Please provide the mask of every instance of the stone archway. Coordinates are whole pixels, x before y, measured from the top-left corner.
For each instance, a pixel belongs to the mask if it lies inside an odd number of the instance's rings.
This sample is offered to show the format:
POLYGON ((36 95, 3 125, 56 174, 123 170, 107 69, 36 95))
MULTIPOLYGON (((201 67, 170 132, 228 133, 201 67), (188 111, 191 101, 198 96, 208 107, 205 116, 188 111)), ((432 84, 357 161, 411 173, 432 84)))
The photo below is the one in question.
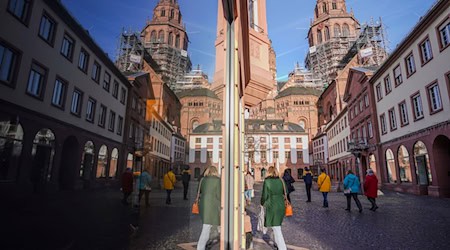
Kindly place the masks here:
POLYGON ((434 169, 436 172, 437 179, 437 183, 436 183, 439 187, 443 189, 439 196, 450 197, 450 164, 449 166, 450 158, 450 140, 447 136, 439 135, 434 140, 432 148, 433 148, 432 152, 434 160, 434 169))
POLYGON ((77 173, 78 168, 79 170, 79 165, 80 159, 78 158, 80 154, 79 153, 80 147, 78 142, 75 136, 69 136, 64 142, 61 157, 61 162, 59 172, 59 184, 60 188, 66 190, 75 188, 75 184, 77 173))

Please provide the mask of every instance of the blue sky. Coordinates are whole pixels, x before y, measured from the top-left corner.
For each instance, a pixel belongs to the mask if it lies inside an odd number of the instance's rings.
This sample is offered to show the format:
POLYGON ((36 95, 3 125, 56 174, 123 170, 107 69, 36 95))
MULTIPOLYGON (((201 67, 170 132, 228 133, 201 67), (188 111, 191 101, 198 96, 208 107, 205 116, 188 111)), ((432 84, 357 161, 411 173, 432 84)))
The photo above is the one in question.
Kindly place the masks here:
MULTIPOLYGON (((154 7, 159 0, 62 0, 63 3, 77 20, 87 29, 95 40, 111 58, 115 58, 119 35, 123 28, 141 31, 145 24, 147 19, 151 19, 154 7)), ((293 68, 296 61, 303 63, 308 47, 306 37, 316 1, 312 0, 267 0, 268 31, 277 55, 277 76, 282 81, 293 68)), ((432 5, 436 0, 346 0, 348 10, 353 9, 354 14, 361 24, 368 22, 372 19, 377 20, 381 17, 385 26, 390 50, 394 49, 397 45, 432 5)), ((215 55, 214 43, 216 34, 217 0, 179 0, 184 20, 190 40, 189 49, 188 49, 193 65, 200 64, 202 68, 209 76, 212 81, 214 71, 215 55)))

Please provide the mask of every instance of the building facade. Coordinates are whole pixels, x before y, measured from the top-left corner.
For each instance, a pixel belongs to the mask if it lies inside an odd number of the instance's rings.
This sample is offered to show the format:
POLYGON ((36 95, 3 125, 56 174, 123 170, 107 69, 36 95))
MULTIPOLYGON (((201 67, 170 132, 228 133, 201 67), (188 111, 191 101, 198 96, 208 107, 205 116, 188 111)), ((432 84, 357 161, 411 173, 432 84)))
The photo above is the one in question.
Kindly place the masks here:
POLYGON ((0 185, 17 190, 41 192, 53 190, 82 188, 110 182, 118 176, 124 161, 123 139, 127 100, 130 83, 117 69, 114 64, 59 1, 36 0, 31 3, 25 0, 23 5, 15 5, 16 1, 2 1, 0 20, 2 27, 0 31, 1 71, 0 86, 0 165, 0 185))
POLYGON ((322 168, 326 167, 328 163, 328 145, 327 134, 323 132, 319 132, 311 141, 313 154, 312 155, 311 166, 312 172, 313 170, 314 175, 318 175, 318 174, 322 168))
POLYGON ((175 170, 175 174, 181 174, 182 168, 186 163, 186 140, 179 132, 177 128, 174 128, 174 131, 172 135, 171 144, 171 165, 174 169, 175 170))
POLYGON ((342 182, 346 174, 346 170, 351 169, 354 171, 357 176, 359 176, 359 170, 356 166, 356 162, 355 158, 348 149, 348 143, 350 140, 350 128, 348 120, 348 115, 347 108, 344 108, 333 121, 330 122, 327 126, 325 132, 327 135, 328 152, 329 156, 327 171, 333 181, 340 181, 342 182))
MULTIPOLYGON (((304 167, 309 166, 309 151, 308 144, 309 140, 308 135, 303 128, 296 124, 285 122, 282 120, 246 120, 245 137, 245 162, 247 169, 251 169, 257 181, 262 181, 265 177, 268 167, 273 166, 277 167, 280 171, 289 170, 294 178, 299 179, 302 177, 304 167)), ((202 124, 195 129, 190 137, 190 143, 189 164, 194 173, 201 173, 210 165, 222 167, 222 140, 221 121, 215 121, 212 123, 202 124)))
POLYGON ((380 172, 377 162, 379 158, 377 149, 379 140, 378 127, 376 112, 376 100, 371 86, 369 80, 377 68, 368 68, 360 67, 360 68, 351 68, 349 75, 345 92, 344 100, 347 104, 348 111, 347 111, 350 130, 351 133, 348 150, 356 156, 359 160, 360 164, 358 165, 359 169, 360 179, 364 178, 367 169, 372 169, 376 174, 380 172))
POLYGON ((377 117, 380 135, 379 160, 381 176, 383 187, 399 191, 443 197, 450 197, 450 170, 448 162, 450 161, 450 85, 450 20, 449 16, 450 0, 441 0, 436 3, 424 16, 393 52, 389 58, 374 75, 370 81, 376 97, 377 117))
POLYGON ((149 152, 146 156, 145 165, 147 169, 149 169, 151 174, 158 179, 162 179, 164 175, 171 166, 171 148, 173 147, 172 142, 173 127, 158 114, 155 110, 151 110, 151 117, 148 118, 150 122, 150 127, 149 131, 150 135, 149 142, 149 152))

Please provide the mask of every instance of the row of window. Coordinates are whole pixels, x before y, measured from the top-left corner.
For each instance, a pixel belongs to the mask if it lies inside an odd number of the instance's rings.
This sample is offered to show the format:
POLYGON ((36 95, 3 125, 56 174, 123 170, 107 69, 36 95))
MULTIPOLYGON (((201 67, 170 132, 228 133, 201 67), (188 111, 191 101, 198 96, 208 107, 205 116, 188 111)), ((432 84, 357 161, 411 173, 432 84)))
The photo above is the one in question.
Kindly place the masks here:
POLYGON ((182 48, 180 43, 181 39, 179 34, 178 33, 175 37, 175 44, 174 41, 174 36, 173 32, 169 32, 167 41, 165 39, 165 31, 163 30, 161 30, 157 33, 154 29, 150 34, 150 41, 151 43, 155 43, 158 42, 163 43, 167 42, 167 44, 176 48, 181 49, 185 49, 187 45, 183 45, 186 46, 182 48))
MULTIPOLYGON (((323 3, 322 6, 322 13, 328 13, 328 7, 327 3, 323 3)), ((333 0, 333 2, 331 4, 333 10, 336 10, 337 8, 337 4, 336 0, 333 0)), ((318 18, 319 14, 319 10, 318 7, 320 6, 316 6, 315 11, 316 18, 318 18)))
MULTIPOLYGON (((259 152, 261 160, 266 160, 267 158, 267 152, 265 151, 261 151, 259 152)), ((196 160, 200 160, 201 155, 201 151, 196 150, 195 153, 195 158, 196 160)), ((302 159, 303 157, 303 152, 299 150, 297 150, 297 159, 302 159)), ((272 151, 273 155, 273 159, 278 159, 279 157, 279 151, 272 151)), ((285 151, 285 159, 291 159, 291 151, 285 151)), ((207 151, 207 159, 212 159, 213 157, 213 151, 207 151)), ((248 152, 248 157, 250 160, 254 160, 254 152, 248 152)), ((219 158, 222 158, 222 155, 220 150, 219 154, 219 158)))
MULTIPOLYGON (((43 101, 48 77, 48 68, 33 59, 30 71, 26 89, 28 95, 43 101)), ((4 43, 0 43, 0 81, 6 82, 8 83, 11 79, 11 75, 15 67, 19 67, 17 62, 19 56, 13 49, 6 47, 4 43)), ((51 105, 65 111, 67 95, 69 92, 69 85, 68 81, 57 75, 54 83, 51 101, 51 105)), ((84 92, 78 88, 74 87, 70 100, 70 113, 76 116, 80 117, 84 99, 84 92)), ((85 119, 94 124, 97 101, 93 98, 89 97, 87 102, 86 115, 85 119)), ((106 122, 107 110, 106 106, 101 104, 99 109, 98 124, 101 127, 105 127, 106 122)), ((116 121, 116 113, 111 110, 109 116, 108 129, 114 133, 116 121)), ((119 116, 117 134, 122 135, 123 118, 119 116)))
POLYGON ((154 118, 152 118, 151 122, 151 126, 156 132, 160 134, 165 138, 170 141, 171 139, 172 133, 173 132, 168 129, 158 120, 154 118))
POLYGON ((316 146, 314 147, 321 145, 323 145, 323 138, 319 139, 321 140, 317 140, 313 142, 313 146, 316 146))
POLYGON ((349 139, 348 136, 347 136, 335 144, 328 148, 330 157, 340 154, 344 152, 347 152, 347 148, 349 139))
POLYGON ((351 133, 351 137, 352 139, 361 138, 373 138, 373 126, 371 121, 369 121, 365 124, 364 124, 357 128, 354 128, 352 132, 351 133), (366 129, 367 126, 367 131, 366 129))
POLYGON ((349 107, 349 119, 351 120, 357 116, 358 116, 358 114, 362 113, 364 109, 369 107, 369 99, 368 94, 365 94, 363 97, 358 100, 356 100, 354 106, 349 107), (359 106, 358 104, 359 102, 359 106))
MULTIPOLYGON (((443 106, 438 83, 437 80, 426 86, 425 90, 427 94, 430 115, 432 115, 443 110, 443 106)), ((422 104, 422 100, 420 90, 410 97, 411 101, 412 113, 415 122, 424 118, 424 113, 422 104)), ((404 100, 398 104, 399 119, 401 127, 409 125, 409 118, 407 105, 405 100, 404 100)), ((396 112, 395 107, 388 110, 389 123, 390 131, 394 131, 398 128, 398 124, 396 116, 396 112)), ((388 131, 387 126, 387 122, 384 112, 380 117, 380 125, 382 134, 386 134, 388 131)), ((446 77, 450 82, 450 73, 446 77)))
POLYGON ((336 136, 343 131, 344 131, 345 127, 346 129, 348 125, 347 122, 347 116, 345 116, 340 120, 331 128, 327 134, 327 138, 330 140, 336 136))
POLYGON ((152 151, 168 156, 170 156, 170 147, 166 145, 161 141, 160 141, 156 138, 155 137, 151 137, 152 147, 152 151))
MULTIPOLYGON (((174 9, 170 9, 169 16, 168 15, 169 19, 170 20, 175 18, 175 11, 174 9)), ((166 15, 166 10, 165 8, 161 8, 160 11, 160 15, 161 17, 165 17, 166 15)), ((181 14, 182 13, 178 12, 179 16, 178 14, 178 23, 181 23, 181 14)))
MULTIPOLYGON (((442 51, 447 48, 450 44, 450 18, 447 17, 437 28, 438 32, 437 36, 438 38, 440 50, 442 51)), ((422 67, 426 64, 433 59, 433 55, 431 43, 428 34, 418 45, 418 49, 420 57, 422 67)), ((406 70, 406 74, 407 78, 408 78, 416 72, 416 66, 414 57, 414 53, 412 50, 404 59, 405 66, 406 70)), ((402 71, 400 63, 393 70, 395 86, 396 87, 403 83, 402 71)), ((388 96, 387 95, 392 92, 392 86, 391 79, 389 74, 383 78, 384 86, 384 95, 388 96)), ((380 101, 383 97, 382 86, 380 82, 376 86, 376 90, 377 100, 380 101)))
MULTIPOLYGON (((38 35, 42 39, 51 46, 54 47, 54 43, 58 24, 46 11, 44 11, 41 18, 38 35)), ((23 22, 28 19, 27 15, 32 11, 28 8, 32 7, 29 0, 10 0, 8 6, 8 12, 23 22)), ((5 63, 5 65, 1 64, 3 74, 5 75, 0 79, 12 85, 12 74, 15 66, 19 66, 17 62, 19 53, 10 48, 7 48, 9 54, 5 63)), ((72 63, 76 40, 65 31, 59 53, 72 63)), ((90 56, 86 49, 81 48, 79 53, 78 62, 78 68, 87 75, 90 56)), ((91 72, 91 79, 97 83, 100 83, 101 70, 101 66, 98 62, 94 60, 91 72)), ((111 74, 105 70, 102 86, 108 92, 110 92, 111 78, 111 74)), ((119 83, 115 80, 113 80, 113 84, 112 93, 113 97, 117 99, 119 95, 119 83)), ((37 78, 33 91, 41 96, 41 91, 44 89, 39 80, 37 78)), ((120 100, 122 104, 125 104, 126 98, 126 90, 123 86, 121 89, 120 100)), ((41 76, 43 71, 41 69, 41 76)))

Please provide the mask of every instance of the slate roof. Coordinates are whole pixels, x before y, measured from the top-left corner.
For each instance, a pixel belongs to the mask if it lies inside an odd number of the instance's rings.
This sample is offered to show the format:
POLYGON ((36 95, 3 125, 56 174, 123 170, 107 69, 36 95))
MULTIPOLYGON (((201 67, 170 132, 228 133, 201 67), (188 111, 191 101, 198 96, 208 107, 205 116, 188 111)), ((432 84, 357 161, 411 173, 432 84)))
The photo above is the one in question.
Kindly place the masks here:
POLYGON ((322 92, 322 91, 313 88, 299 87, 289 87, 281 92, 277 95, 276 99, 292 95, 311 95, 320 96, 322 92))
POLYGON ((219 99, 217 95, 212 91, 208 89, 204 88, 194 88, 196 89, 187 90, 177 93, 178 98, 180 99, 186 97, 205 96, 210 97, 215 99, 219 99))

